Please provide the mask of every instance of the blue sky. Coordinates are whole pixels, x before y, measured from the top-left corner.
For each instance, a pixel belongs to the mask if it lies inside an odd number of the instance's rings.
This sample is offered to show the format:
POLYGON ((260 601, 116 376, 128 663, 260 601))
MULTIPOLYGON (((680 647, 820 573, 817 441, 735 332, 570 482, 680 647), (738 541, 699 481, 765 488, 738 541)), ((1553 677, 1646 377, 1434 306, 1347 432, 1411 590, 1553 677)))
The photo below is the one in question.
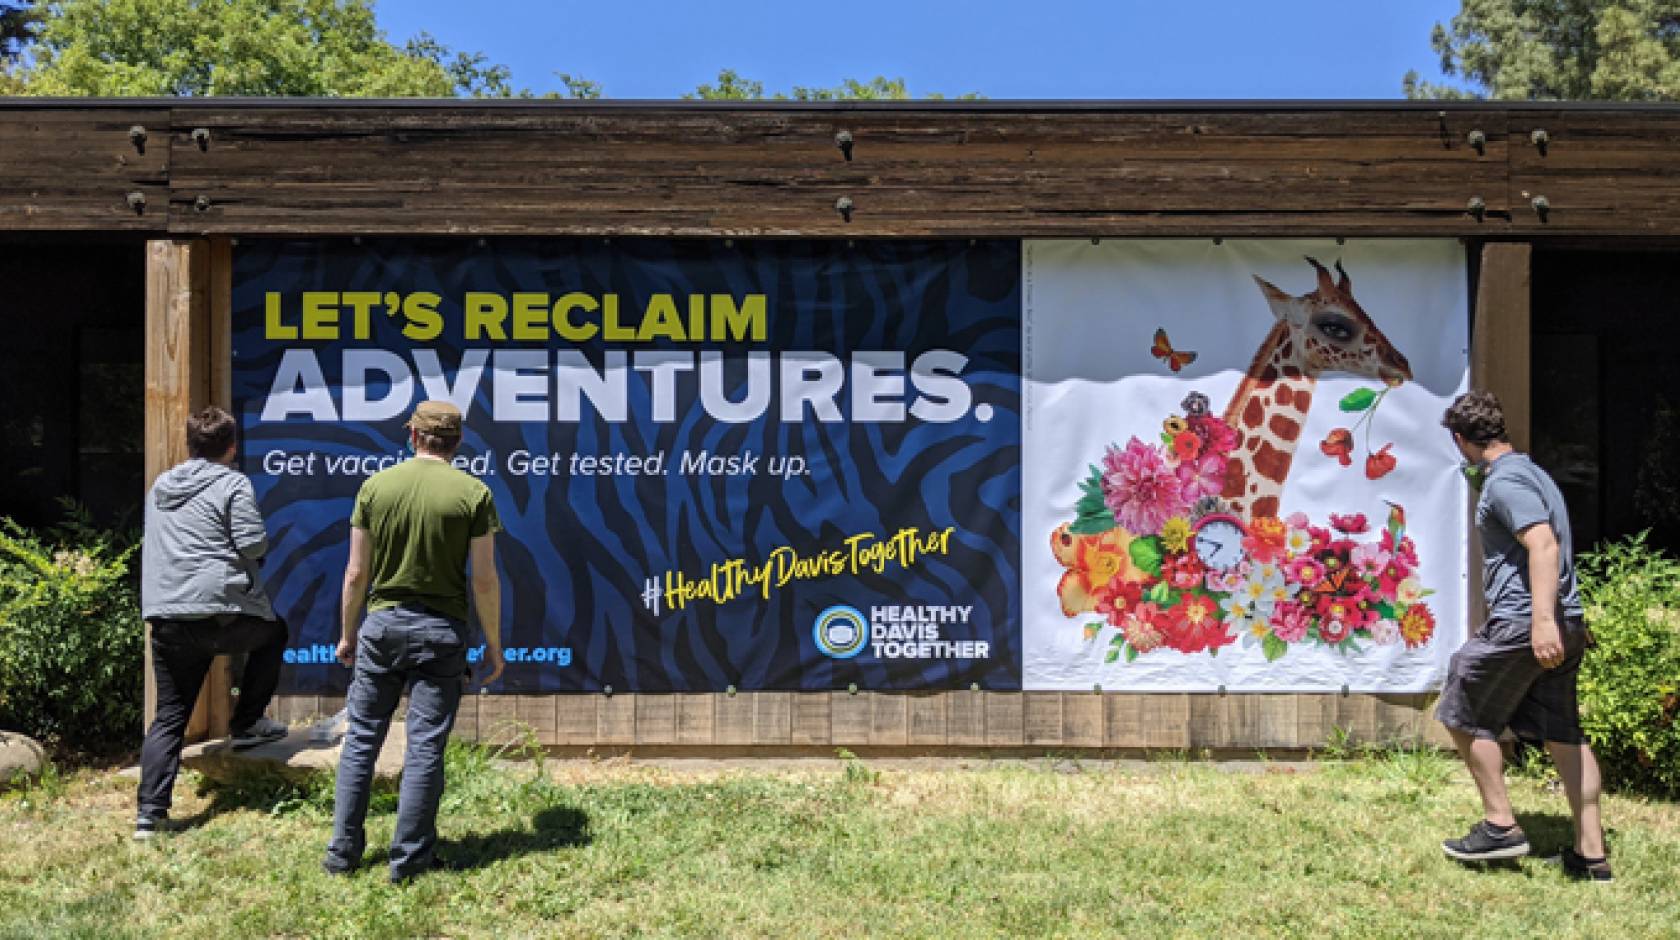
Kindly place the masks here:
POLYGON ((545 0, 378 0, 378 18, 394 42, 425 30, 454 48, 480 51, 513 69, 515 83, 540 91, 558 90, 557 70, 599 81, 610 98, 676 98, 727 68, 764 83, 767 91, 838 84, 843 78, 904 77, 912 94, 976 92, 997 98, 1398 98, 1408 68, 1437 79, 1437 61, 1428 44, 1432 25, 1457 13, 1460 0, 1107 0, 1039 0, 1032 2, 925 0, 735 0, 721 3, 545 0))

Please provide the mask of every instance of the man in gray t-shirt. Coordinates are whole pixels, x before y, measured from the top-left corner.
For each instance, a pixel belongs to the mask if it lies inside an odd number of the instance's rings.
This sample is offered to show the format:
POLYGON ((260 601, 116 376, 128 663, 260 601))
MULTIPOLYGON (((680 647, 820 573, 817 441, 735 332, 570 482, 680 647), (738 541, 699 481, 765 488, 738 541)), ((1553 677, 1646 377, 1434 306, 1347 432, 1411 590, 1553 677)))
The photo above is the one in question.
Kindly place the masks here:
POLYGON ((1443 842, 1445 854, 1465 862, 1515 858, 1529 853, 1529 842, 1514 818, 1503 779, 1503 756, 1498 738, 1508 728, 1521 738, 1543 743, 1553 759, 1568 796, 1575 822, 1575 844, 1564 848, 1559 859, 1568 875, 1598 881, 1610 881, 1599 811, 1600 771, 1580 728, 1577 701, 1577 672, 1589 638, 1583 620, 1566 506, 1557 485, 1526 455, 1516 452, 1507 440, 1500 403, 1490 393, 1474 392, 1458 397, 1442 419, 1481 485, 1475 520, 1481 541, 1488 620, 1453 657, 1436 715, 1452 736, 1479 789, 1486 816, 1464 837, 1443 842))

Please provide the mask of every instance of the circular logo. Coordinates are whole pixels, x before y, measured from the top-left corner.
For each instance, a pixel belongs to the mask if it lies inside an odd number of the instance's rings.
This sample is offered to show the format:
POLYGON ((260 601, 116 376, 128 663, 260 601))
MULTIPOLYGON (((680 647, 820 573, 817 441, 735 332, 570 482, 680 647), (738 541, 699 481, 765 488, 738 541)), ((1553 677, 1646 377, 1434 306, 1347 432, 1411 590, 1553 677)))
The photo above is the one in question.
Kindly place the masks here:
POLYGON ((831 658, 842 659, 852 658, 862 651, 868 640, 867 622, 860 611, 853 607, 845 605, 836 605, 826 609, 817 616, 812 633, 818 649, 831 658))

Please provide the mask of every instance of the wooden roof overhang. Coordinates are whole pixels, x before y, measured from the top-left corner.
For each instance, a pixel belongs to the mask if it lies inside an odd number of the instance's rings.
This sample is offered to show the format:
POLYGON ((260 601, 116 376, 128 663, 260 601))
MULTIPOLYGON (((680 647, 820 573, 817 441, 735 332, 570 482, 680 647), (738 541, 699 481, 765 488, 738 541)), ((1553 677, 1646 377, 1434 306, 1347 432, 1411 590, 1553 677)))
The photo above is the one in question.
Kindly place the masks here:
POLYGON ((741 237, 1023 237, 1454 236, 1481 239, 1680 237, 1680 106, 1479 102, 941 102, 741 103, 733 102, 0 98, 0 232, 122 232, 174 237, 209 235, 495 235, 741 237))

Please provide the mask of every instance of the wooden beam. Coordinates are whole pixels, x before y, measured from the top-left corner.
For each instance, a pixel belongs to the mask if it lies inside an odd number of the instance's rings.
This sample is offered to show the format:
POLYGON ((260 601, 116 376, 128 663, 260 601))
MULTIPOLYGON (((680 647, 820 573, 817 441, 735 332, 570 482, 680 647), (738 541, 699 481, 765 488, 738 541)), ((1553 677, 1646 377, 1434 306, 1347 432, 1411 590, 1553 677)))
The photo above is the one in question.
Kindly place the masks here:
POLYGON ((1531 402, 1530 347, 1531 327, 1531 245, 1527 243, 1489 243, 1482 250, 1472 334, 1472 385, 1496 394, 1504 408, 1507 433, 1518 450, 1527 450, 1530 442, 1531 402))
MULTIPOLYGON (((148 491, 159 474, 188 458, 183 430, 187 417, 210 401, 209 371, 208 242, 200 241, 155 240, 146 244, 144 452, 145 484, 148 491)), ((146 631, 144 719, 148 727, 157 710, 149 626, 146 631)), ((188 727, 188 741, 201 740, 208 730, 208 716, 201 703, 188 727)))

